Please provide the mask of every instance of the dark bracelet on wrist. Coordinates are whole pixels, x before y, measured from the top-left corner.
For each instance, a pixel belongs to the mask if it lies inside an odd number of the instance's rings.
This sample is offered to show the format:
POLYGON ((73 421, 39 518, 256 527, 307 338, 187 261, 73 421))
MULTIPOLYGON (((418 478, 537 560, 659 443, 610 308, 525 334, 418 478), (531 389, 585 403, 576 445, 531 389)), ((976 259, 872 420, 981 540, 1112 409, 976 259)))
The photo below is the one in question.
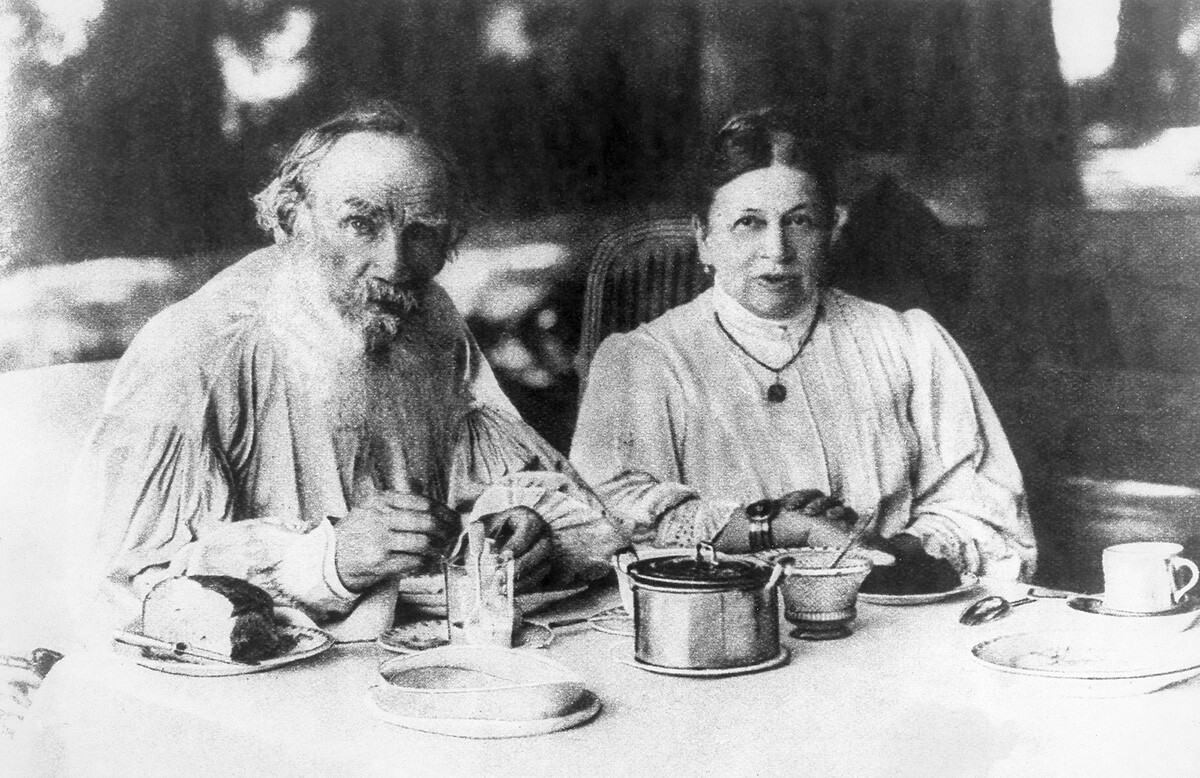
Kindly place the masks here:
POLYGON ((749 525, 748 536, 749 552, 755 552, 770 549, 774 547, 772 520, 776 512, 777 507, 773 501, 767 500, 763 500, 747 505, 746 512, 747 520, 749 525))

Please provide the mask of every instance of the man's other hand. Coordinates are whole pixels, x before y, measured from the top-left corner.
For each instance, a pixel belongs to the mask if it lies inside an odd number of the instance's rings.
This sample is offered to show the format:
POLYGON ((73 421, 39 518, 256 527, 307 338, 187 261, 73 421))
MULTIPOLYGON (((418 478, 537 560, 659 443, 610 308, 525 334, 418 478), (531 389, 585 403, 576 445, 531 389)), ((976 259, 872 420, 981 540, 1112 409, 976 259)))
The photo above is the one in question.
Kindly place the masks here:
POLYGON ((481 518, 487 536, 496 539, 496 550, 515 559, 516 592, 527 592, 535 589, 544 582, 551 570, 553 550, 549 526, 536 511, 521 505, 481 518))
POLYGON ((457 536, 460 529, 458 515, 445 506, 420 495, 390 491, 377 493, 364 503, 353 507, 348 514, 333 526, 337 540, 335 562, 339 577, 350 590, 361 590, 384 578, 410 575, 427 569, 430 563, 444 554, 451 539, 457 536))

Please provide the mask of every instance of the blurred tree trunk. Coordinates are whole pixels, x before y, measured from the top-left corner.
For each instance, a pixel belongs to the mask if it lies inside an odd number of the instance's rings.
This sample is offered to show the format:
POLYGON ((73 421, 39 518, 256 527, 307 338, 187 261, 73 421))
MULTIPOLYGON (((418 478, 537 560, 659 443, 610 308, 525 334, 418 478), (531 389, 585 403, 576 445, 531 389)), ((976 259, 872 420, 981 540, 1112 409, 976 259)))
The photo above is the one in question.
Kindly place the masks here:
POLYGON ((1111 72, 1111 94, 1108 114, 1122 127, 1130 130, 1134 140, 1176 123, 1174 96, 1181 87, 1180 78, 1187 65, 1178 43, 1183 23, 1183 4, 1178 0, 1121 0, 1116 55, 1111 72))
POLYGON ((64 256, 85 257, 114 253, 137 254, 176 254, 221 244, 222 230, 231 221, 229 182, 220 127, 223 84, 212 46, 219 0, 163 3, 156 0, 108 0, 80 62, 83 88, 67 103, 62 121, 68 131, 50 170, 52 181, 46 206, 69 225, 58 231, 58 249, 64 256))

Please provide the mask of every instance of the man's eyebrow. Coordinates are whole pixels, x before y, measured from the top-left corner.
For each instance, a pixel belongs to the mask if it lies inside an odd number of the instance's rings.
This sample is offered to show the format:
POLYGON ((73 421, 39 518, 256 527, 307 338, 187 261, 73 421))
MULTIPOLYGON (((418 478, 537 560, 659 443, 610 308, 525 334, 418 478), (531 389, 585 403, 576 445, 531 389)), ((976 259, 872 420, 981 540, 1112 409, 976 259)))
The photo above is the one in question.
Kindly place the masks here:
POLYGON ((366 212, 372 212, 389 210, 386 204, 375 202, 356 196, 351 196, 344 199, 343 204, 348 206, 355 211, 366 212))

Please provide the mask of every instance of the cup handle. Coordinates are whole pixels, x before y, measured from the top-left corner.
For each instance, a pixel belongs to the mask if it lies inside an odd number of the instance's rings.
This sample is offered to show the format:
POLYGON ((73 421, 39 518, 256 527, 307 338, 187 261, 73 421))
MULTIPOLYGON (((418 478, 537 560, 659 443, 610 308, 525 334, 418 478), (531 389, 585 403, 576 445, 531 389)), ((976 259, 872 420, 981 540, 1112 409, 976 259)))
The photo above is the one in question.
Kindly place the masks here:
POLYGON ((1175 589, 1173 596, 1176 602, 1180 601, 1184 595, 1200 582, 1200 570, 1192 561, 1182 557, 1174 557, 1172 561, 1173 572, 1181 568, 1187 568, 1190 572, 1190 577, 1188 582, 1180 588, 1175 589))

